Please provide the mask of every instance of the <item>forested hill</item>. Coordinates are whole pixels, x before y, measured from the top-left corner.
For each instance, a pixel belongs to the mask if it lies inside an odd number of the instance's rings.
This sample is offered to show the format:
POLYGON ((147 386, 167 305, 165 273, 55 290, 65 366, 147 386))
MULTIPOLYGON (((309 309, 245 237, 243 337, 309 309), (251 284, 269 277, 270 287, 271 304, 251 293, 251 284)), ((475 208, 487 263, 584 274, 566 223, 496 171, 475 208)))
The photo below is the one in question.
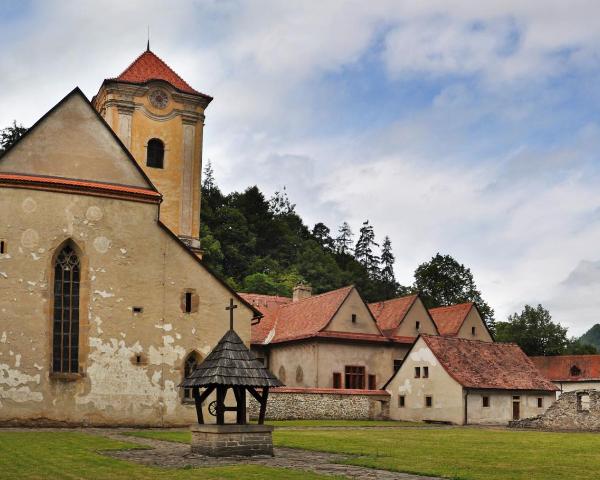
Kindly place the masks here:
POLYGON ((581 343, 594 346, 596 349, 600 350, 600 324, 595 324, 579 339, 581 343))
POLYGON ((268 200, 256 185, 245 190, 224 195, 217 186, 209 163, 205 169, 202 190, 201 239, 205 262, 238 291, 290 296, 295 285, 302 281, 311 285, 315 294, 352 284, 356 285, 367 302, 392 298, 406 291, 395 280, 393 270, 394 259, 389 238, 385 238, 380 247, 376 241, 373 227, 366 220, 355 239, 347 222, 333 232, 321 222, 309 229, 295 210, 284 191, 276 194, 268 200))

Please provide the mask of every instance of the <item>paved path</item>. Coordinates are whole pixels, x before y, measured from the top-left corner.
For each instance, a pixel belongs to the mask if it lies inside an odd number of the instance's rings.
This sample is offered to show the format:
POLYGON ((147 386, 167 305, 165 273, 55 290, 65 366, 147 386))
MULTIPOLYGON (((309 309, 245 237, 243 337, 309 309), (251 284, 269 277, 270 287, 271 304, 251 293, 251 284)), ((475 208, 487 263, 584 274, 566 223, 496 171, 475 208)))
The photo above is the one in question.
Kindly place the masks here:
POLYGON ((113 457, 147 465, 175 468, 221 466, 243 464, 251 464, 302 470, 324 475, 329 475, 355 479, 404 480, 440 480, 436 478, 348 465, 338 463, 350 457, 342 455, 287 448, 276 448, 274 457, 261 457, 213 458, 191 453, 189 444, 156 440, 123 435, 119 430, 111 429, 84 429, 88 433, 105 436, 116 440, 129 442, 151 447, 153 449, 141 450, 107 451, 102 453, 113 457))

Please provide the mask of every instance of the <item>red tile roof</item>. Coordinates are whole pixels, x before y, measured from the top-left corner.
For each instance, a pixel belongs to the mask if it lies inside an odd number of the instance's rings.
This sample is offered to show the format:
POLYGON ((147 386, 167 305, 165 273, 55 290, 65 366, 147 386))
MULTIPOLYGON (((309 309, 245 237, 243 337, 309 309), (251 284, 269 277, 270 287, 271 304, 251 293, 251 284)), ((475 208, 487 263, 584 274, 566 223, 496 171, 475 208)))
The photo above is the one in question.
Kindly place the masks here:
POLYGON ((148 50, 143 53, 127 68, 116 78, 110 79, 136 84, 144 84, 152 80, 162 80, 169 83, 178 90, 186 93, 207 96, 194 89, 186 82, 160 58, 151 51, 148 50))
POLYGON ((251 343, 258 344, 263 343, 273 329, 276 321, 278 312, 281 307, 292 302, 291 298, 286 297, 248 293, 238 293, 242 298, 260 311, 264 315, 258 324, 252 325, 251 332, 251 343))
POLYGON ((73 191, 101 196, 108 196, 131 199, 153 203, 159 203, 162 197, 159 192, 149 189, 120 185, 97 182, 86 181, 54 177, 39 176, 4 173, 0 175, 0 185, 7 185, 11 187, 38 189, 54 191, 67 192, 73 191))
POLYGON ((367 304, 376 320, 378 326, 386 336, 391 336, 395 331, 403 320, 419 295, 414 295, 406 296, 390 300, 367 304))
POLYGON ((554 391, 558 390, 554 384, 542 376, 533 363, 516 344, 508 343, 495 343, 439 336, 421 335, 421 337, 450 376, 463 386, 468 388, 485 389, 554 391))
POLYGON ((456 336, 470 311, 474 305, 472 302, 430 309, 429 312, 441 336, 456 336))
POLYGON ((581 381, 600 380, 600 355, 565 355, 563 356, 534 356, 530 358, 542 374, 547 378, 553 381, 569 381, 576 382, 581 381), (581 372, 577 375, 571 374, 576 372, 576 368, 581 372))

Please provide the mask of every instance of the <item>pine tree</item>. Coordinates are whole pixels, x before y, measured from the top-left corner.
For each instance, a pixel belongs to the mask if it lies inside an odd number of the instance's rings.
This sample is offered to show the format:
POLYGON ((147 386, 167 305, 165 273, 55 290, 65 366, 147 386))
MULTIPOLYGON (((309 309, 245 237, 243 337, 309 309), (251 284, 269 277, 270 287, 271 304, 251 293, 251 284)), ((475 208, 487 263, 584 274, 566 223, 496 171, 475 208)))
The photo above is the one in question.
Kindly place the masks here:
POLYGON ((291 203, 287 194, 285 185, 282 192, 276 191, 273 197, 269 201, 269 205, 271 212, 275 215, 282 215, 295 214, 295 209, 296 205, 291 203))
POLYGON ((313 227, 312 234, 314 238, 318 241, 321 246, 328 250, 333 250, 334 241, 331 237, 330 230, 324 223, 320 222, 313 227))
POLYGON ((394 273, 393 269, 393 265, 395 262, 395 258, 392 252, 391 241, 389 237, 390 236, 386 236, 383 243, 381 257, 382 268, 381 273, 381 277, 383 281, 391 284, 396 282, 394 273))
POLYGON ((204 176, 202 184, 203 191, 210 192, 215 188, 216 184, 215 180, 214 173, 210 159, 208 159, 206 166, 204 170, 204 176))
POLYGON ((340 227, 338 231, 339 235, 334 240, 335 249, 338 254, 345 255, 350 255, 352 252, 351 246, 353 242, 354 235, 348 223, 344 222, 340 227))
POLYGON ((22 137, 27 131, 27 129, 13 120, 13 124, 10 126, 0 130, 0 156, 22 137))
POLYGON ((371 278, 377 278, 380 274, 380 258, 374 254, 374 247, 380 247, 375 241, 375 236, 374 231, 368 220, 366 220, 360 230, 360 235, 355 247, 354 255, 356 260, 365 267, 371 278))

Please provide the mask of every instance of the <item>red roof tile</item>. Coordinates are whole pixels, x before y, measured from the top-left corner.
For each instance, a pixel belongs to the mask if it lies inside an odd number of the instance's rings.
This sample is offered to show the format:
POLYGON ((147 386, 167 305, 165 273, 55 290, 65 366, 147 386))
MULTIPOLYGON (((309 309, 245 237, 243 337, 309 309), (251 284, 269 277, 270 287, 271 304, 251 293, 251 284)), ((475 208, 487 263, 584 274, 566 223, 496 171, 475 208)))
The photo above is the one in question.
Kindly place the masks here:
POLYGON ((162 197, 159 192, 149 189, 120 185, 97 182, 86 181, 54 177, 37 176, 16 174, 3 174, 0 174, 0 185, 7 185, 15 187, 30 188, 38 188, 56 191, 79 191, 92 194, 104 195, 115 195, 121 197, 128 197, 139 200, 158 203, 162 197))
POLYGON ((457 335, 468 314, 474 305, 472 302, 430 309, 429 312, 441 336, 453 336, 457 335))
POLYGON ((368 304, 368 306, 376 320, 379 328, 386 336, 391 336, 395 331, 403 320, 419 295, 414 295, 406 296, 390 300, 368 304))
POLYGON ((565 355, 563 356, 534 356, 530 358, 537 368, 545 377, 553 381, 570 381, 574 382, 581 381, 600 380, 600 355, 565 355), (578 369, 579 375, 572 373, 577 373, 578 369))
POLYGON ((112 79, 135 84, 143 84, 153 80, 162 80, 169 83, 178 90, 187 93, 207 96, 194 89, 186 82, 160 58, 152 52, 148 50, 143 53, 126 69, 117 77, 112 79))
POLYGON ((238 293, 242 298, 260 311, 264 315, 258 324, 252 325, 251 334, 251 343, 259 344, 264 342, 274 327, 278 312, 281 307, 292 302, 291 298, 286 297, 248 293, 238 293))
POLYGON ((516 344, 508 343, 495 343, 437 336, 421 335, 421 337, 450 376, 463 386, 468 388, 485 389, 557 391, 557 387, 551 382, 543 377, 532 362, 516 344))

